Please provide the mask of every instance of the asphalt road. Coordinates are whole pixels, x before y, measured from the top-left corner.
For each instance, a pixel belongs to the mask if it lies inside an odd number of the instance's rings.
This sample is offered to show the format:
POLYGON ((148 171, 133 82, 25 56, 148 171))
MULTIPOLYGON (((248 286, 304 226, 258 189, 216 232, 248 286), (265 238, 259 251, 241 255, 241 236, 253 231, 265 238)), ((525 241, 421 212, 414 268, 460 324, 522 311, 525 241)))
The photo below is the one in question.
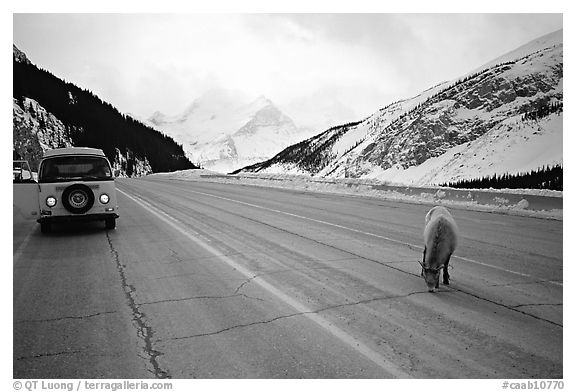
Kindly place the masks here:
POLYGON ((451 262, 451 284, 428 294, 417 261, 421 259, 424 217, 430 206, 384 201, 375 199, 203 182, 184 181, 152 176, 147 178, 116 180, 121 214, 116 230, 105 231, 102 223, 55 225, 53 234, 42 235, 37 224, 14 219, 14 378, 525 378, 563 378, 562 222, 452 209, 461 232, 461 242, 451 262))

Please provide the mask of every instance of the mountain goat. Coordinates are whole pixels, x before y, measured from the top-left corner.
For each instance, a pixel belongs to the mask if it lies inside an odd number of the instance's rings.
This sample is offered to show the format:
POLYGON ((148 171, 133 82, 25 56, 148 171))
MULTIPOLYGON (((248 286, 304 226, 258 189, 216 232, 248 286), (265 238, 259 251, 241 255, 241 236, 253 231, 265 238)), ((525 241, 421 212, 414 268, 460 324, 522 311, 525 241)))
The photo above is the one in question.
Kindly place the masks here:
POLYGON ((449 279, 448 266, 450 258, 457 245, 458 235, 458 228, 451 214, 445 207, 439 206, 434 206, 427 214, 425 218, 424 240, 425 244, 423 256, 421 277, 423 277, 428 287, 428 292, 434 292, 439 286, 439 280, 440 270, 443 269, 443 284, 449 285, 449 279))

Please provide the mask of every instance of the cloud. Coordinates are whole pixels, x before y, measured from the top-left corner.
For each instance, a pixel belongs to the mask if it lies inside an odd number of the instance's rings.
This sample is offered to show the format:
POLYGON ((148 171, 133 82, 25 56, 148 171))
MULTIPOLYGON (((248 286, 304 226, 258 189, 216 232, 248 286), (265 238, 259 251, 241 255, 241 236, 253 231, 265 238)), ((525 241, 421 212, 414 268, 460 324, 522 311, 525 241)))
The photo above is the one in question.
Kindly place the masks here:
POLYGON ((398 87, 410 94, 415 93, 444 80, 455 78, 500 55, 544 34, 562 28, 562 14, 292 14, 275 16, 279 19, 287 19, 325 40, 341 44, 342 48, 361 47, 366 49, 362 52, 372 54, 370 58, 374 66, 391 73, 386 79, 395 81, 386 88, 390 94, 398 87))
POLYGON ((264 94, 274 101, 285 104, 303 96, 313 96, 318 91, 331 91, 343 103, 359 114, 385 105, 391 101, 413 95, 439 82, 457 77, 535 37, 562 27, 562 15, 552 14, 223 14, 14 14, 14 41, 33 62, 61 77, 91 90, 123 111, 145 117, 157 110, 172 114, 182 110, 206 90, 216 87, 240 90, 252 95, 264 94))

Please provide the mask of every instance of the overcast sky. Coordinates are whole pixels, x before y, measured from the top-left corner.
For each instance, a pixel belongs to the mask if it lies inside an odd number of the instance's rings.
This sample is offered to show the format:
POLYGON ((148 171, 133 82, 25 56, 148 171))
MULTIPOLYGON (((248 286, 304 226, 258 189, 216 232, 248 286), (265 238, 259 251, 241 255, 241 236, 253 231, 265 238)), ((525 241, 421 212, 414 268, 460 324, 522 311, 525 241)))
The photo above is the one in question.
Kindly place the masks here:
POLYGON ((326 97, 330 94, 362 117, 393 101, 412 96, 440 82, 456 78, 499 56, 540 36, 562 28, 562 14, 162 14, 13 14, 13 42, 37 65, 68 81, 90 90, 119 109, 143 117, 149 117, 155 110, 176 115, 206 90, 216 87, 241 90, 250 95, 264 95, 281 106, 306 96, 326 97))

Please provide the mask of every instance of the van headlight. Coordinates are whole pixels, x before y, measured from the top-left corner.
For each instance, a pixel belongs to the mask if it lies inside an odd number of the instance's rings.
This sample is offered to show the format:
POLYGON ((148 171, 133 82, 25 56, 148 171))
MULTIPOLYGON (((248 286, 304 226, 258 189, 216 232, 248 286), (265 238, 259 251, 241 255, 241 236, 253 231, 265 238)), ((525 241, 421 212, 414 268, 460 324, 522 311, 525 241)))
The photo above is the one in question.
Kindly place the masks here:
POLYGON ((52 196, 48 196, 46 199, 46 205, 51 208, 52 208, 57 204, 57 200, 56 198, 52 196))
POLYGON ((106 204, 108 203, 110 199, 108 195, 104 193, 100 195, 99 199, 102 204, 106 204))

